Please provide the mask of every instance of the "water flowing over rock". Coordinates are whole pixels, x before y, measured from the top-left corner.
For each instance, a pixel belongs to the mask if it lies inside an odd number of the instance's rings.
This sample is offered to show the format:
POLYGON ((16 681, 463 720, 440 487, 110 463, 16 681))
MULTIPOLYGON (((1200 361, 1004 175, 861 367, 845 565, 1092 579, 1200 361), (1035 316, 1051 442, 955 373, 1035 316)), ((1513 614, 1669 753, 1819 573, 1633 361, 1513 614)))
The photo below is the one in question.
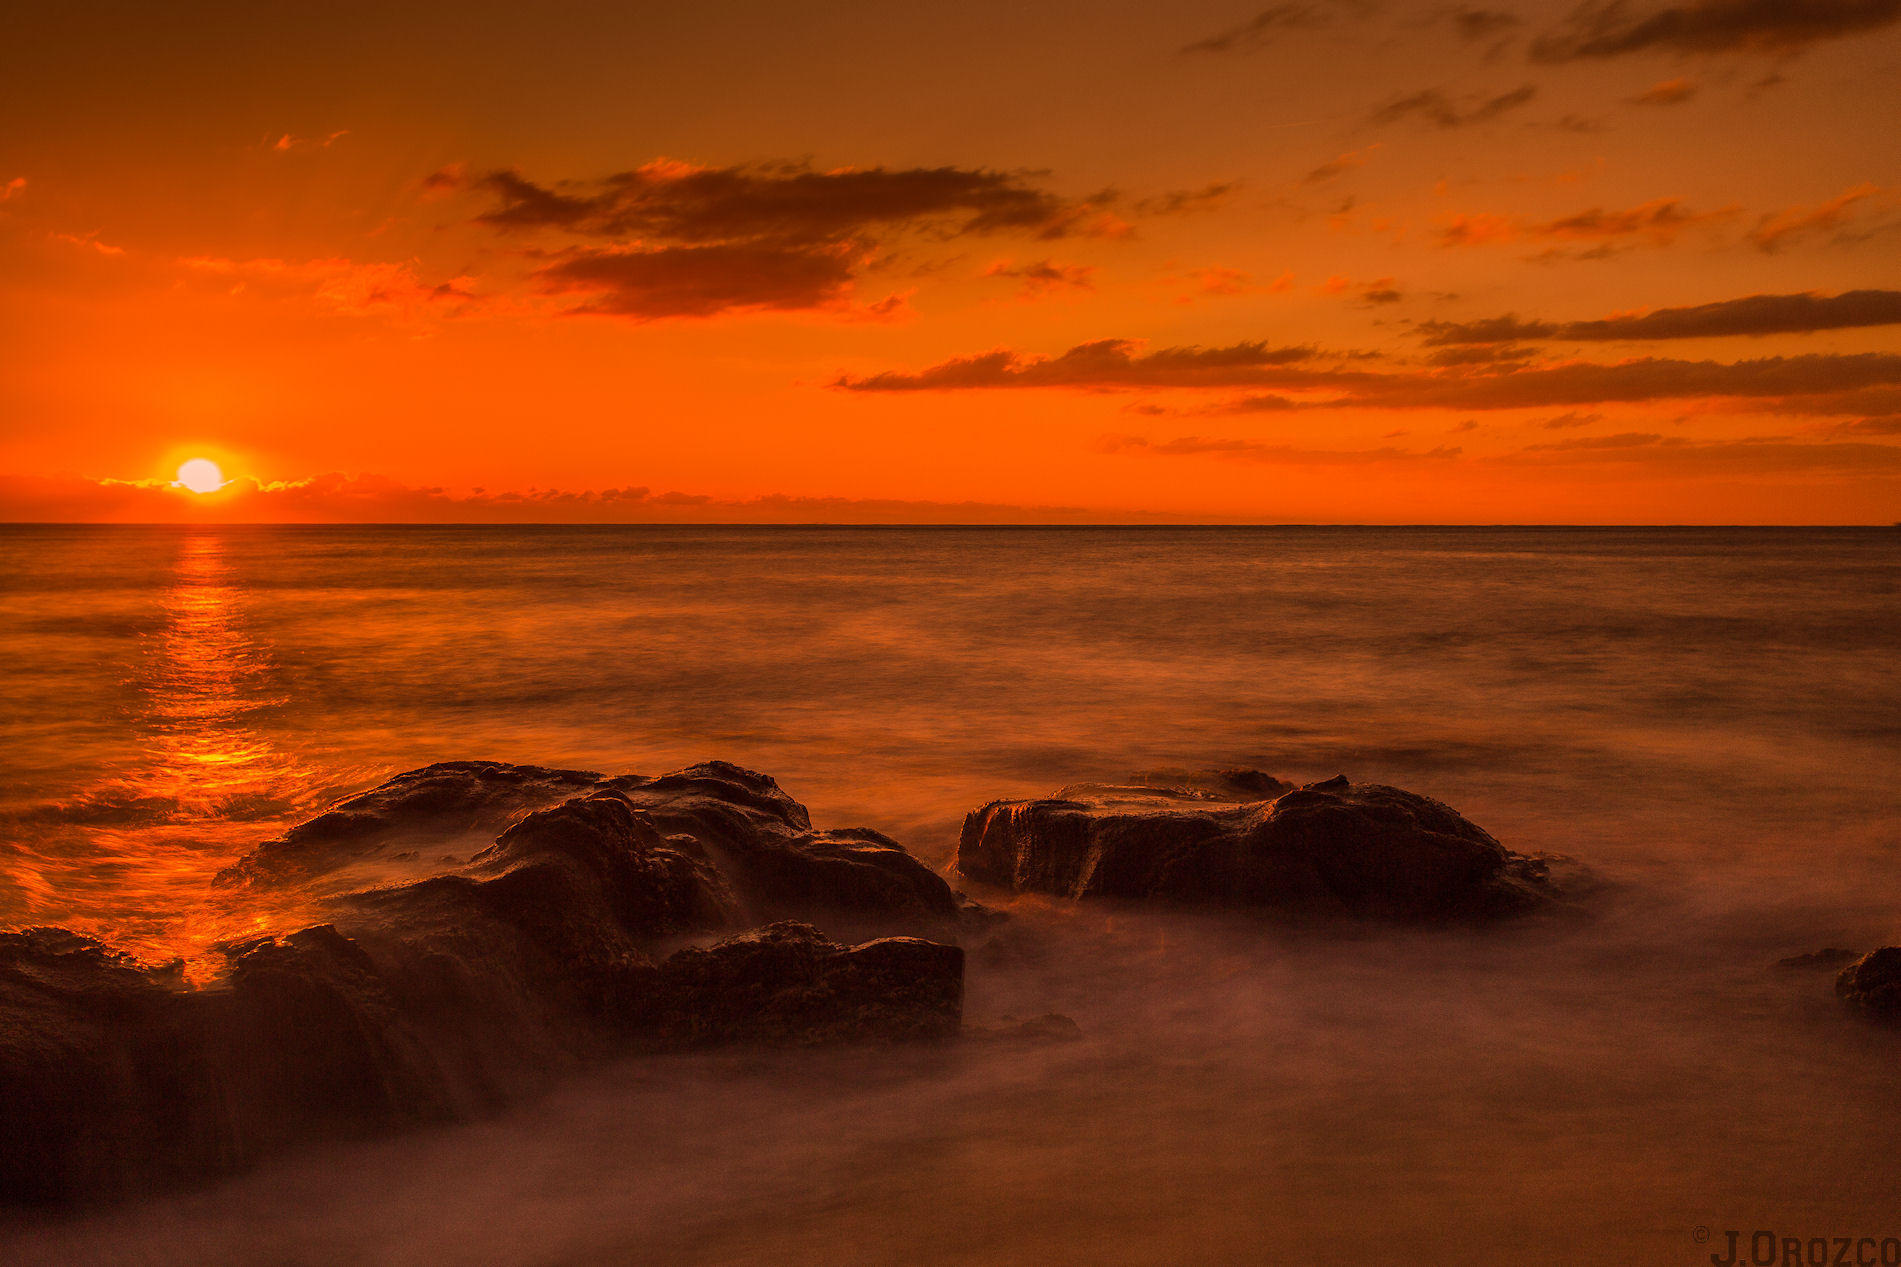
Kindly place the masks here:
POLYGON ((1418 920, 1480 919, 1530 910, 1559 896, 1549 859, 1517 855, 1454 810, 1430 798, 1380 784, 1351 784, 1342 776, 1298 788, 1253 770, 1147 776, 1125 785, 1075 785, 1045 799, 987 804, 966 817, 958 853, 958 869, 971 880, 1076 898, 1105 897, 1262 908, 1293 915, 1418 920))
POLYGON ((954 935, 965 913, 946 882, 890 839, 868 830, 813 831, 806 811, 766 776, 714 762, 651 779, 460 761, 401 775, 258 848, 220 877, 234 901, 305 893, 322 920, 219 945, 216 978, 194 988, 177 965, 144 965, 91 938, 53 928, 0 935, 0 1198, 30 1202, 122 1195, 237 1167, 290 1143, 463 1118, 508 1101, 580 1062, 614 1053, 740 1042, 785 1044, 940 1039, 959 1031, 964 951, 922 937, 954 935), (473 832, 495 837, 464 862, 422 862, 473 832), (834 942, 813 923, 838 936, 875 938, 857 946, 834 942))

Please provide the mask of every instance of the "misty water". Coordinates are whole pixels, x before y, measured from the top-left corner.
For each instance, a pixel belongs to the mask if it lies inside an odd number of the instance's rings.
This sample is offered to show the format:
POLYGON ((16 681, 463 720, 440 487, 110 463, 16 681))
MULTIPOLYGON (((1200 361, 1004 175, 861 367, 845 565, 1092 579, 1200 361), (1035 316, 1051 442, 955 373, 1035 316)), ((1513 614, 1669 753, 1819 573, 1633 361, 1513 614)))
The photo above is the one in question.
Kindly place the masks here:
POLYGON ((1020 933, 970 961, 966 1019, 1066 1013, 1080 1040, 664 1057, 605 1065, 487 1120, 384 1139, 307 1147, 210 1187, 80 1215, 11 1217, 0 1226, 0 1261, 30 1263, 1708 1263, 1729 1229, 1801 1237, 1901 1237, 1901 1035, 1851 1019, 1833 999, 1830 973, 1773 967, 1796 952, 1901 942, 1901 532, 1891 530, 1115 529, 170 529, 0 528, 0 926, 63 924, 156 958, 193 958, 253 915, 220 905, 213 872, 332 799, 436 759, 483 758, 652 774, 716 756, 771 773, 825 825, 871 825, 948 868, 964 812, 982 802, 1160 767, 1254 766, 1285 778, 1390 782, 1448 801, 1518 851, 1572 854, 1609 882, 1583 915, 1477 930, 1279 928, 1245 916, 975 895, 1010 911, 1020 933))

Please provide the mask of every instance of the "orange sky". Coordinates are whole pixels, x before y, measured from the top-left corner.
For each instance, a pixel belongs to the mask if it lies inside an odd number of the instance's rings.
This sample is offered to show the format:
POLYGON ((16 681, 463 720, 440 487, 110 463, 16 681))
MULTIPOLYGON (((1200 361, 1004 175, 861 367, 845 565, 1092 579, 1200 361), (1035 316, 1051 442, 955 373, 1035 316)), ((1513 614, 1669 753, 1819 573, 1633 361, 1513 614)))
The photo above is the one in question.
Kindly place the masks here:
POLYGON ((1621 4, 1182 3, 724 4, 95 4, 77 0, 10 17, 0 70, 0 520, 1140 520, 1887 523, 1901 513, 1901 0, 1628 0, 1621 4), (167 485, 180 460, 214 457, 236 482, 204 498, 167 485))

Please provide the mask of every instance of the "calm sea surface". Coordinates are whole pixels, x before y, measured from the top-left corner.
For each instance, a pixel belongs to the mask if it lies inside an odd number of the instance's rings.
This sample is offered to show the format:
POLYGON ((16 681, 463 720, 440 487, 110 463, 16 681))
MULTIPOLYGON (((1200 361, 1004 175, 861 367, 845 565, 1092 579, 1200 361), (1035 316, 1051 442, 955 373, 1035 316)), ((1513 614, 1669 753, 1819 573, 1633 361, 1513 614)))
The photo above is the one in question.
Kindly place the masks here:
POLYGON ((1707 1263, 1727 1227, 1810 1236, 1901 1236, 1901 1037, 1849 1022, 1821 976, 1770 969, 1775 958, 1829 944, 1864 948, 1901 939, 1901 531, 1280 529, 1217 530, 104 528, 0 528, 0 924, 80 927, 155 957, 192 956, 243 918, 212 900, 212 872, 325 802, 431 760, 482 758, 654 773, 714 756, 770 772, 825 825, 872 825, 947 865, 964 811, 986 800, 1165 766, 1257 766, 1282 777, 1389 781, 1449 801, 1516 849, 1574 854, 1615 883, 1590 920, 1481 934, 1291 935, 1228 919, 1019 902, 1016 915, 1057 950, 971 970, 971 1019, 1061 1010, 1083 1026, 1083 1041, 1042 1048, 704 1058, 617 1066, 503 1117, 431 1136, 311 1150, 209 1191, 0 1234, 0 1256, 22 1261, 487 1263, 904 1262, 1707 1263))

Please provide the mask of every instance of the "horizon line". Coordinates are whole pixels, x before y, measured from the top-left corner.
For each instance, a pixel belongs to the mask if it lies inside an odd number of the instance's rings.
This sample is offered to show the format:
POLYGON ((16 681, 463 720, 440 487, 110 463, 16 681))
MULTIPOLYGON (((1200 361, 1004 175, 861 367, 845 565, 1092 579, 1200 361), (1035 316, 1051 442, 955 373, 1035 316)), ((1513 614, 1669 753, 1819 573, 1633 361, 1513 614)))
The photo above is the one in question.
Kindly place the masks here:
POLYGON ((1302 521, 1088 521, 1066 522, 1028 521, 710 521, 464 521, 368 520, 300 521, 240 520, 192 523, 169 521, 37 520, 0 520, 0 528, 66 527, 200 530, 210 528, 280 528, 303 529, 358 528, 474 528, 500 530, 531 528, 668 529, 749 528, 798 529, 1155 529, 1393 529, 1416 528, 1447 529, 1688 530, 1740 529, 1821 530, 1901 528, 1901 521, 1820 523, 1726 522, 1692 523, 1623 522, 1613 523, 1566 522, 1302 521))

